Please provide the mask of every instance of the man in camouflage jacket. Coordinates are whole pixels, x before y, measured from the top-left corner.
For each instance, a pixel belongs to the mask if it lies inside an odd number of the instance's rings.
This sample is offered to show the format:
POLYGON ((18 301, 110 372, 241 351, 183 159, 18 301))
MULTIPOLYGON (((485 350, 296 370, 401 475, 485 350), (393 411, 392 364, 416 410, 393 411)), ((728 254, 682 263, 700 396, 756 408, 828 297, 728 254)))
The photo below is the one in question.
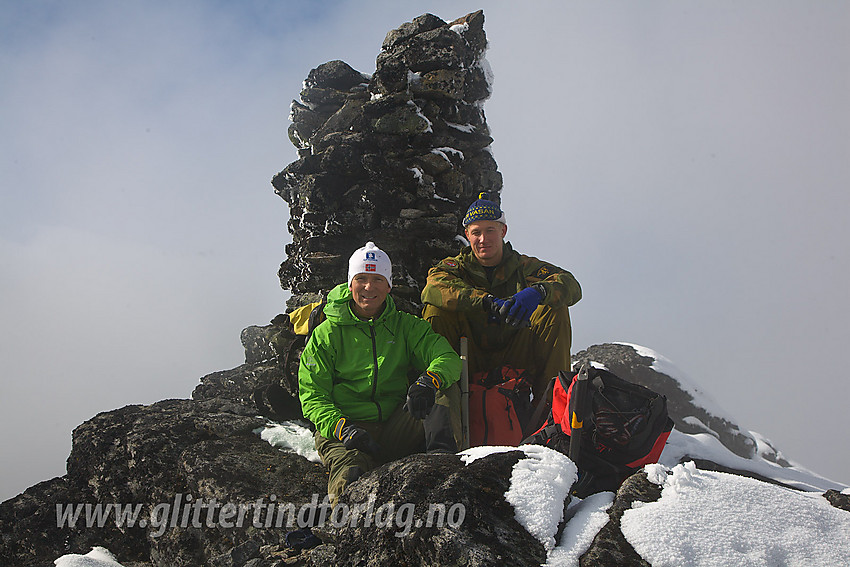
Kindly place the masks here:
POLYGON ((463 221, 466 236, 470 244, 457 256, 446 258, 429 271, 426 285, 422 292, 423 316, 436 332, 446 337, 454 348, 459 350, 460 336, 467 336, 469 343, 469 374, 509 365, 529 371, 533 377, 533 392, 536 399, 541 396, 550 379, 570 367, 571 328, 568 308, 582 298, 580 285, 571 273, 544 261, 518 253, 504 240, 507 230, 504 212, 483 193, 470 207, 463 221))

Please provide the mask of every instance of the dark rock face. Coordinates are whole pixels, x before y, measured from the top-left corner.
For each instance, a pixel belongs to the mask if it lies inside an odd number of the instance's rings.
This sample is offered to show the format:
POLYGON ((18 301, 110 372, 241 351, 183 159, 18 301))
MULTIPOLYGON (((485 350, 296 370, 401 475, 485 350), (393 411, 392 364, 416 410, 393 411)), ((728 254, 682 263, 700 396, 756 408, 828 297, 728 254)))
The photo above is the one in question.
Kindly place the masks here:
POLYGON ((846 494, 835 490, 829 490, 823 495, 831 505, 837 508, 850 512, 850 494, 846 494))
MULTIPOLYGON (((276 527, 277 515, 268 529, 265 524, 271 502, 292 504, 296 511, 326 493, 326 475, 323 467, 299 456, 274 449, 254 432, 266 424, 254 402, 255 392, 274 384, 289 387, 278 351, 287 348, 296 337, 286 324, 274 324, 264 327, 250 327, 241 332, 247 362, 231 370, 213 373, 201 379, 191 400, 166 400, 147 406, 130 406, 97 415, 75 429, 66 475, 37 485, 0 505, 0 565, 33 566, 52 565, 54 559, 66 553, 87 553, 92 546, 106 546, 128 567, 137 565, 190 566, 206 564, 215 565, 274 565, 297 554, 284 545, 283 538, 290 527, 276 527), (116 525, 114 512, 98 525, 86 526, 85 507, 74 527, 57 524, 57 506, 79 505, 93 508, 116 504, 139 506, 134 526, 116 525), (224 505, 234 506, 236 518, 221 517, 224 505), (153 521, 165 511, 164 506, 169 506, 165 525, 153 525, 153 521), (255 526, 254 509, 260 500, 260 512, 255 526), (238 506, 246 508, 240 523, 238 506)), ((296 398, 291 396, 287 415, 271 414, 279 419, 297 419, 301 413, 296 398)))
MULTIPOLYGON (((103 538, 120 537, 118 530, 111 526, 96 530, 88 530, 67 528, 61 531, 57 529, 56 504, 87 501, 88 493, 66 476, 62 476, 36 484, 21 494, 0 504, 0 565, 51 566, 54 559, 71 549, 80 549, 86 552, 93 546, 102 545, 103 538)), ((145 546, 141 537, 126 547, 132 557, 144 556, 145 546)))
POLYGON ((297 371, 300 353, 305 343, 304 337, 295 335, 287 316, 277 316, 269 326, 250 326, 241 332, 241 341, 245 351, 245 364, 230 370, 216 372, 201 378, 201 382, 192 393, 193 399, 200 401, 216 399, 223 399, 250 407, 263 407, 265 403, 263 393, 271 386, 280 386, 292 400, 281 412, 269 407, 260 412, 267 417, 281 420, 301 418, 300 405, 297 401, 297 371))
POLYGON ((377 60, 375 73, 371 78, 356 71, 342 61, 326 62, 310 72, 298 101, 292 102, 289 136, 301 156, 273 178, 274 189, 290 206, 289 230, 293 239, 279 273, 282 287, 292 291, 289 307, 303 306, 346 279, 348 256, 370 239, 389 254, 393 263, 393 295, 401 309, 418 314, 420 292, 429 268, 439 260, 458 251, 462 215, 480 191, 489 191, 496 201, 503 182, 488 148, 492 141, 481 104, 489 97, 483 12, 475 12, 450 24, 428 13, 389 32, 377 60))
POLYGON ((358 522, 333 531, 336 548, 337 565, 380 566, 401 564, 426 567, 435 566, 467 565, 473 567, 512 565, 521 566, 537 566, 546 561, 544 547, 515 520, 513 507, 503 497, 509 487, 513 466, 526 455, 520 451, 488 455, 465 466, 457 455, 413 455, 375 470, 351 485, 340 500, 341 504, 351 508, 367 506, 372 497, 372 510, 378 510, 391 504, 395 512, 395 523, 385 528, 358 522))
POLYGON ((201 565, 233 552, 234 548, 281 546, 285 529, 266 529, 264 512, 271 499, 300 506, 310 502, 313 494, 325 494, 327 482, 323 468, 301 457, 276 450, 254 433, 266 420, 255 416, 253 409, 221 398, 202 402, 190 400, 167 400, 148 406, 131 406, 98 415, 75 429, 67 475, 36 486, 0 506, 0 532, 3 538, 0 562, 5 565, 43 565, 68 552, 83 553, 96 544, 108 548, 125 563, 142 561, 157 565, 201 565), (114 513, 99 525, 86 526, 84 511, 74 527, 57 526, 57 506, 80 504, 103 507, 114 504, 139 506, 134 526, 117 526, 114 513), (245 507, 241 522, 226 517, 223 506, 245 507))
POLYGON ((149 406, 131 406, 98 415, 76 428, 66 476, 42 483, 0 506, 0 565, 51 565, 53 559, 66 553, 84 553, 97 544, 108 548, 128 567, 145 565, 182 566, 198 565, 270 567, 280 565, 398 565, 402 559, 409 565, 539 565, 546 560, 542 545, 516 522, 513 509, 505 500, 513 466, 526 455, 519 451, 491 455, 465 466, 455 454, 415 455, 374 470, 350 486, 340 501, 351 509, 372 500, 375 520, 334 527, 329 518, 319 535, 328 543, 300 553, 286 547, 285 532, 297 528, 282 522, 283 516, 269 517, 269 502, 290 503, 298 510, 316 506, 326 492, 325 469, 303 458, 273 449, 254 432, 265 423, 250 405, 241 402, 250 386, 241 391, 232 384, 253 384, 255 363, 203 379, 203 399, 162 401, 149 406), (151 524, 117 527, 109 520, 101 526, 86 527, 81 518, 76 528, 57 527, 55 509, 58 503, 139 503, 139 516, 151 524), (225 523, 223 505, 245 506, 244 519, 240 524, 232 514, 225 523), (381 508, 390 502, 394 507, 389 524, 380 522, 381 508), (158 507, 169 506, 155 525, 158 507), (203 502, 197 513, 192 505, 203 502))

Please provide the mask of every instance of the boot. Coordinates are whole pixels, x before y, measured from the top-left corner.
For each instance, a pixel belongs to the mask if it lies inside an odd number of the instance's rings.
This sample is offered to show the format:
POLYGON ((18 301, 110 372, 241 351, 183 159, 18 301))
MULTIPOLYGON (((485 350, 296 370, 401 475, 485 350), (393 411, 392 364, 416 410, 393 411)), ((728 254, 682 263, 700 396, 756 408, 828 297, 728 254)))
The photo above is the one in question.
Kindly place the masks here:
POLYGON ((452 430, 450 411, 448 407, 441 405, 434 405, 429 413, 423 422, 427 453, 457 453, 458 447, 452 430))

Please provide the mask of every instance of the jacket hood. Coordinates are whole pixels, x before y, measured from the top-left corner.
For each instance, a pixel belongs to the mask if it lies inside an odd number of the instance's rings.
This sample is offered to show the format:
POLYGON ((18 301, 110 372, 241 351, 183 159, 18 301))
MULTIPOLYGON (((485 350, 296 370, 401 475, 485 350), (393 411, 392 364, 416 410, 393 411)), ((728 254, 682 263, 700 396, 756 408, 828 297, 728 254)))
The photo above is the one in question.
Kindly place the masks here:
MULTIPOLYGON (((324 308, 324 312, 327 318, 337 324, 356 324, 364 321, 358 318, 353 312, 350 306, 350 302, 353 296, 347 283, 341 283, 330 291, 327 298, 327 303, 324 308)), ((394 302, 391 296, 387 295, 385 308, 381 314, 375 318, 376 322, 384 319, 390 312, 395 311, 395 307, 394 302)))

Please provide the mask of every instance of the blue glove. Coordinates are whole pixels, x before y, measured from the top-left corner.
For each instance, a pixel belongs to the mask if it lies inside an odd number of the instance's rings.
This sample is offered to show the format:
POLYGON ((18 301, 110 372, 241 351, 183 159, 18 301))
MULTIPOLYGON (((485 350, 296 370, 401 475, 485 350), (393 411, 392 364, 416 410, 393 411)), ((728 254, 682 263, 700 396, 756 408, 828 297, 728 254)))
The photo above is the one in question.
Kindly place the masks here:
POLYGON ((505 322, 515 327, 524 326, 530 322, 530 316, 539 305, 543 298, 542 294, 535 286, 525 288, 518 292, 504 304, 500 310, 500 314, 504 317, 505 322))

